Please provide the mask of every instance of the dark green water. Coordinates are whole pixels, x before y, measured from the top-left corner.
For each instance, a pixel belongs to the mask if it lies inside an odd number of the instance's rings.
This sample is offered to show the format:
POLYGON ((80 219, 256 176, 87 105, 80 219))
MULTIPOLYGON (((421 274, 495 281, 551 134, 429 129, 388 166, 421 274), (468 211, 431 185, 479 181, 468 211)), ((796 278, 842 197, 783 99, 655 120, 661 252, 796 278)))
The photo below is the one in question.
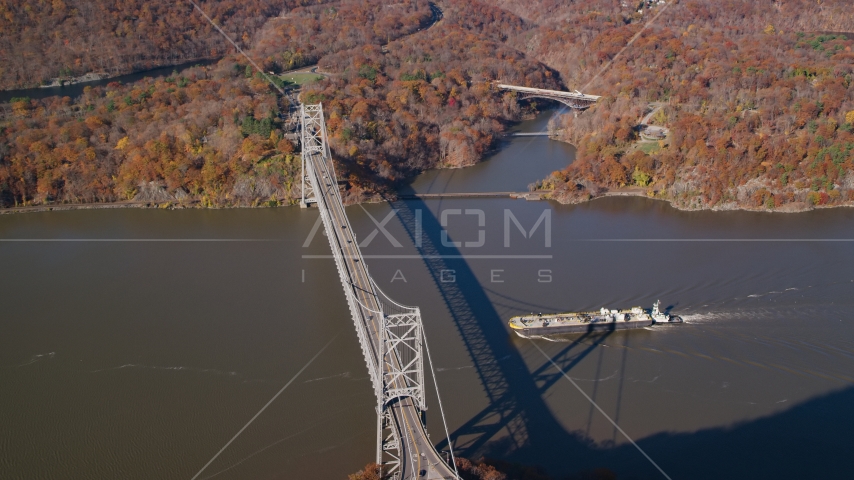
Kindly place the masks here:
MULTIPOLYGON (((851 470, 854 380, 854 243, 839 239, 854 239, 854 209, 837 209, 798 214, 678 212, 662 202, 633 198, 611 198, 577 206, 506 199, 415 201, 347 208, 362 243, 386 215, 399 210, 386 226, 400 247, 379 233, 363 249, 376 282, 398 302, 420 306, 451 435, 460 453, 542 465, 558 476, 603 466, 615 470, 621 478, 664 478, 546 358, 550 358, 673 479, 845 478, 851 470), (508 317, 523 312, 649 306, 657 298, 687 320, 683 326, 533 342, 515 337, 505 327, 508 317), (546 247, 545 222, 527 239, 509 219, 505 247, 506 210, 528 231, 546 210, 551 219, 551 245, 546 247), (418 243, 414 220, 421 210, 423 235, 418 243)), ((282 208, 209 211, 112 210, 57 212, 0 216, 0 239, 230 240, 226 241, 2 241, 0 251, 0 479, 89 478, 191 479, 327 342, 334 341, 198 478, 344 478, 374 458, 374 401, 366 369, 332 260, 326 239, 319 233, 307 243, 318 211, 282 208)), ((485 162, 473 184, 485 190, 518 190, 571 160, 571 153, 543 138, 519 138, 499 154, 513 151, 519 162, 545 159, 521 175, 505 169, 509 156, 485 162)), ((445 445, 436 397, 431 393, 427 417, 432 439, 445 445)))

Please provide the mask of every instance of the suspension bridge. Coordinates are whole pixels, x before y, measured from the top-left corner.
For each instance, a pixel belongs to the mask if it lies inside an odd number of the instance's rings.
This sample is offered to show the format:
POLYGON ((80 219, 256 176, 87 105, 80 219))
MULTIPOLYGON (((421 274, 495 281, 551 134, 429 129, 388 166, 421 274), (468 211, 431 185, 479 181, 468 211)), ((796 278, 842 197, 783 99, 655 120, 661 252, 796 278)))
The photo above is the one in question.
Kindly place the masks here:
POLYGON ((427 344, 419 308, 401 305, 382 292, 370 276, 342 202, 328 144, 322 105, 301 104, 299 110, 302 150, 302 191, 301 206, 317 205, 330 245, 348 305, 370 376, 377 402, 377 430, 376 461, 392 479, 457 479, 451 451, 451 465, 445 462, 428 437, 423 414, 426 410, 424 366, 425 354, 432 373, 427 344))
MULTIPOLYGON (((399 304, 384 294, 370 276, 343 205, 327 139, 326 125, 321 104, 299 104, 298 112, 299 138, 302 146, 301 207, 314 205, 318 207, 369 373, 376 398, 377 428, 376 463, 382 465, 385 473, 394 479, 458 479, 451 449, 448 463, 429 440, 423 414, 427 410, 425 386, 425 356, 431 372, 433 371, 419 308, 399 304)), ((599 96, 497 84, 498 88, 523 93, 522 99, 538 97, 559 101, 576 110, 583 110, 597 101, 599 96)), ((440 414, 444 425, 444 417, 439 399, 440 414)), ((482 442, 491 435, 483 435, 482 442)))

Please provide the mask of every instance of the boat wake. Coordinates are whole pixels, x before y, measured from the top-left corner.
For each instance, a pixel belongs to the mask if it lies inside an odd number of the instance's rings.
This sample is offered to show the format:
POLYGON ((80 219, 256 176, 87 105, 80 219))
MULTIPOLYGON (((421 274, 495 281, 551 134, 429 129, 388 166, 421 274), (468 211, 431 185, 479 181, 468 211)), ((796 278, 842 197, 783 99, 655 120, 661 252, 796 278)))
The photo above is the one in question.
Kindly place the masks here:
POLYGON ((215 369, 206 369, 194 367, 177 366, 171 367, 153 366, 138 364, 125 364, 116 367, 91 371, 90 373, 98 373, 102 372, 134 368, 137 369, 146 369, 162 371, 182 371, 198 373, 207 373, 219 375, 235 376, 238 374, 233 371, 228 371, 228 372, 215 369))
POLYGON ((330 379, 341 378, 345 378, 345 379, 350 377, 350 372, 344 372, 339 374, 323 377, 312 379, 310 379, 303 382, 306 383, 311 383, 330 379))
POLYGON ((18 365, 18 367, 21 367, 33 364, 43 359, 53 359, 56 353, 57 352, 51 352, 44 354, 37 354, 32 357, 28 362, 18 365))
MULTIPOLYGON (((793 287, 791 288, 787 288, 782 291, 772 291, 761 294, 753 294, 747 295, 747 298, 760 298, 769 295, 779 294, 783 294, 790 291, 797 291, 800 289, 793 287)), ((806 287, 809 288, 811 287, 806 287)))
POLYGON ((473 368, 475 367, 472 365, 466 365, 468 366, 454 367, 436 368, 435 371, 439 372, 450 371, 454 371, 473 368))

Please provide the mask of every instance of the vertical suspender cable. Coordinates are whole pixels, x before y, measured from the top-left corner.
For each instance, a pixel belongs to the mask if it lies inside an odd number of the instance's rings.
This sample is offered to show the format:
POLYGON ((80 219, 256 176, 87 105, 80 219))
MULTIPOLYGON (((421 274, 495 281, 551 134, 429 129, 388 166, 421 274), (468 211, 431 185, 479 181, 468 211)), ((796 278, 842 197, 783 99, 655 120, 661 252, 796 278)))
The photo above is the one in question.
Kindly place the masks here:
POLYGON ((426 334, 422 326, 422 334, 432 377, 439 405, 439 409, 451 456, 451 461, 457 480, 460 478, 457 470, 454 453, 453 452, 453 444, 450 437, 443 409, 436 378, 433 366, 426 334))

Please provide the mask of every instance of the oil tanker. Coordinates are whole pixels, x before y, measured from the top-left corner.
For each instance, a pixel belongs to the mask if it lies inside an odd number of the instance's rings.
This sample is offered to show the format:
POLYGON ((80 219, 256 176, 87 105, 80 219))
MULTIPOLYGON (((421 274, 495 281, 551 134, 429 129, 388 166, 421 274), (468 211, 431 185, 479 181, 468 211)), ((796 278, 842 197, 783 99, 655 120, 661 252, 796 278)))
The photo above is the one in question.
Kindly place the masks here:
POLYGON ((602 307, 598 312, 574 312, 554 314, 534 314, 511 317, 508 325, 521 337, 571 333, 582 333, 598 331, 609 331, 642 328, 660 324, 675 324, 682 323, 682 318, 660 311, 660 301, 656 301, 650 310, 639 307, 621 310, 610 310, 602 307))

